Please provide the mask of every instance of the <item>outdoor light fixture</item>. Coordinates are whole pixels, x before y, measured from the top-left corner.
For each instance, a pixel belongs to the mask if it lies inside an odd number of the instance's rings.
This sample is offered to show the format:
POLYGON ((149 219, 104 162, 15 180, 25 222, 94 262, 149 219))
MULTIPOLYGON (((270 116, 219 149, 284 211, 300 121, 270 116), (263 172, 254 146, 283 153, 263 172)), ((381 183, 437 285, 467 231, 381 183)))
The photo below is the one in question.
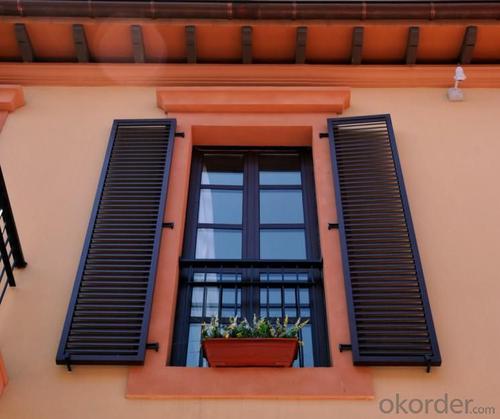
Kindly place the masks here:
POLYGON ((463 101, 464 97, 463 92, 458 86, 459 86, 459 82, 463 81, 467 78, 463 69, 460 65, 458 65, 455 70, 454 81, 455 79, 454 86, 454 87, 448 89, 448 99, 451 101, 463 101))

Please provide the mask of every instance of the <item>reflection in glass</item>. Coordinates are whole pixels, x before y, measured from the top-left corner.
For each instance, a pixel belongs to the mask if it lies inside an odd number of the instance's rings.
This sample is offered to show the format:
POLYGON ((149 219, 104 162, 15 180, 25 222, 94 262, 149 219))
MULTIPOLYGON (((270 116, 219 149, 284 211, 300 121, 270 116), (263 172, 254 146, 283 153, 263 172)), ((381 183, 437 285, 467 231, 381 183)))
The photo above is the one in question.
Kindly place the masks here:
POLYGON ((260 190, 260 222, 264 224, 293 223, 304 223, 304 218, 302 192, 301 190, 260 190))
POLYGON ((202 189, 200 193, 199 213, 198 220, 199 223, 240 224, 242 223, 242 202, 243 196, 242 191, 205 189, 202 189))
POLYGON ((260 259, 305 259, 306 257, 305 234, 303 229, 261 229, 260 234, 260 259))
POLYGON ((198 259, 240 259, 242 251, 242 234, 241 230, 217 229, 208 229, 202 228, 197 231, 196 251, 195 256, 198 259))
POLYGON ((301 185, 301 167, 299 154, 265 154, 260 156, 259 157, 259 181, 260 185, 301 185))
POLYGON ((227 155, 229 154, 219 155, 214 154, 212 155, 205 155, 203 159, 202 177, 201 181, 202 185, 228 185, 239 186, 243 185, 243 159, 242 155, 227 155))

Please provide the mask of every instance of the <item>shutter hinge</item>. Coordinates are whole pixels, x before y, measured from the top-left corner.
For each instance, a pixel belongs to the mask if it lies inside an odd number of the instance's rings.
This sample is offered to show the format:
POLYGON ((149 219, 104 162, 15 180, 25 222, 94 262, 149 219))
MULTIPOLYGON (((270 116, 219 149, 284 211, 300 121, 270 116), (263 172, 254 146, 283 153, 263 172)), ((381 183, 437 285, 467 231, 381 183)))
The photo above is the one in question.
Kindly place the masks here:
POLYGON ((322 132, 324 133, 319 133, 319 138, 328 138, 329 136, 330 135, 326 132, 322 132))
POLYGON ((176 137, 180 137, 184 138, 185 137, 185 133, 183 132, 177 132, 173 135, 176 137))
POLYGON ((164 222, 162 225, 163 228, 168 228, 173 229, 174 227, 174 222, 164 222))
POLYGON ((339 228, 339 224, 337 223, 328 223, 328 230, 337 229, 339 228))
POLYGON ((158 352, 159 350, 159 343, 157 342, 153 342, 151 343, 147 343, 146 345, 146 349, 149 350, 155 350, 155 352, 158 352))
POLYGON ((352 344, 339 344, 338 347, 340 352, 347 351, 352 351, 352 344))

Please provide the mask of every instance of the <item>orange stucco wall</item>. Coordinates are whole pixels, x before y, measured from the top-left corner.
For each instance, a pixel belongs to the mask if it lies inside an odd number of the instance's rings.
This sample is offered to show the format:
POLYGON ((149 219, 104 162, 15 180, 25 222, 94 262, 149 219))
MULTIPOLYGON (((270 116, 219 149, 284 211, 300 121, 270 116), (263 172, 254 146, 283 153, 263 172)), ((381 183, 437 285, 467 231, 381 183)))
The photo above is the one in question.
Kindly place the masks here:
MULTIPOLYGON (((280 418, 385 417, 378 410, 379 400, 399 394, 408 397, 440 398, 447 392, 451 397, 473 398, 477 405, 500 405, 497 388, 496 348, 500 342, 497 324, 500 308, 496 301, 500 288, 497 272, 500 198, 496 192, 498 180, 500 90, 466 89, 466 102, 448 103, 443 89, 353 89, 348 115, 390 112, 392 116, 435 322, 443 357, 443 366, 426 375, 422 368, 373 368, 374 400, 200 400, 196 399, 146 400, 126 400, 128 369, 123 367, 76 367, 72 374, 55 365, 54 359, 80 253, 112 119, 117 118, 160 118, 165 115, 156 105, 154 88, 123 88, 26 87, 26 105, 9 116, 0 135, 0 157, 29 266, 23 271, 17 271, 17 289, 10 289, 0 308, 0 348, 9 370, 10 382, 0 400, 0 418, 16 419, 33 418, 179 418, 280 418)), ((178 115, 180 130, 190 125, 201 125, 196 115, 183 119, 178 115)), ((298 125, 310 124, 314 117, 303 115, 294 122, 298 125)), ((241 115, 241 121, 255 126, 254 115, 241 115)), ((324 129, 319 118, 313 125, 315 130, 324 129)))

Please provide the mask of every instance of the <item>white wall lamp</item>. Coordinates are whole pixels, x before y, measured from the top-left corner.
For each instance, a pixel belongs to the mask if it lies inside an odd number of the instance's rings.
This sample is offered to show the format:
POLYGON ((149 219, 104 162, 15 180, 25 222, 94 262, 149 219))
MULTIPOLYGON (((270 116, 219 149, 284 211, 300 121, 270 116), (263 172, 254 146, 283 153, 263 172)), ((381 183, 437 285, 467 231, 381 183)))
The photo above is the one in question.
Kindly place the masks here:
POLYGON ((463 69, 460 65, 458 65, 455 70, 454 81, 455 79, 454 86, 454 87, 449 88, 448 91, 447 95, 449 100, 452 101, 463 101, 464 99, 464 95, 462 89, 459 88, 459 82, 463 81, 467 78, 463 69))

